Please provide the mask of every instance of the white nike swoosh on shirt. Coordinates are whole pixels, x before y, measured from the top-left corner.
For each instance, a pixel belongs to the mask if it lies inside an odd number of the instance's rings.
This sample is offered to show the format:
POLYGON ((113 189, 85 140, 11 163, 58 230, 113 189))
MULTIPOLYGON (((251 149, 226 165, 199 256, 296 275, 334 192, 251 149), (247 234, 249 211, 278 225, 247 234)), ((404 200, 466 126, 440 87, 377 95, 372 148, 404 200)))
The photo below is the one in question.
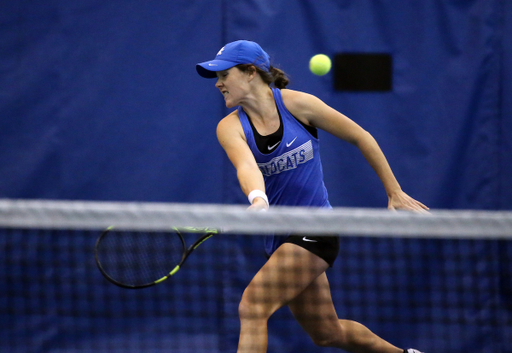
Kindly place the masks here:
POLYGON ((297 137, 295 137, 292 141, 286 144, 286 147, 289 147, 293 144, 297 137))
POLYGON ((301 240, 308 242, 317 242, 317 240, 308 239, 307 237, 303 237, 303 239, 301 240))
POLYGON ((268 146, 268 150, 272 150, 274 148, 278 145, 279 145, 281 141, 278 142, 272 146, 268 146))

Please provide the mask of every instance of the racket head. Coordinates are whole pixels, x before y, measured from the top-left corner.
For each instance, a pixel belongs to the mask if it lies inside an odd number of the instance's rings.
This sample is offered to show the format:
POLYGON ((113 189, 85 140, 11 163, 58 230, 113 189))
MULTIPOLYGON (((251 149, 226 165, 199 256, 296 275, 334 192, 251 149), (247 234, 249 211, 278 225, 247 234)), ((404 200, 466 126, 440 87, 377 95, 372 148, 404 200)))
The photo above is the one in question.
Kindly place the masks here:
POLYGON ((161 282, 176 272, 186 256, 186 250, 184 238, 179 231, 160 232, 142 231, 125 231, 109 227, 97 239, 95 247, 95 258, 98 268, 104 277, 112 283, 123 288, 135 289, 149 287, 161 282))

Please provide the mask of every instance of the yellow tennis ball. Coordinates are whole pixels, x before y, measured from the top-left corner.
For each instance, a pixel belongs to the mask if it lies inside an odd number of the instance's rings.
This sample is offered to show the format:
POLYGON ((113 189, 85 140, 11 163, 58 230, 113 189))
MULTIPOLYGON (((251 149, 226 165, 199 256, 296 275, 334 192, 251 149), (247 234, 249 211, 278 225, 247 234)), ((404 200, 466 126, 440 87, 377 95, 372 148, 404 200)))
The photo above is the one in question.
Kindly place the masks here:
POLYGON ((327 55, 321 54, 317 54, 310 59, 309 66, 311 72, 316 75, 321 76, 325 75, 326 74, 330 71, 332 64, 330 59, 327 55))

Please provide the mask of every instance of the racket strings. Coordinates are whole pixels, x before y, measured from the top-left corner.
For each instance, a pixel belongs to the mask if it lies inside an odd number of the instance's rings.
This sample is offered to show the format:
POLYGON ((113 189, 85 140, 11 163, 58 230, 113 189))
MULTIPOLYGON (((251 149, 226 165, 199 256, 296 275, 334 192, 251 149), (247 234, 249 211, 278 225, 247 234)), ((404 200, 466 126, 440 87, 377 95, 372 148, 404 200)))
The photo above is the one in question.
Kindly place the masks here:
POLYGON ((104 271, 112 278, 126 285, 138 286, 151 283, 167 275, 175 266, 179 264, 182 258, 184 250, 184 245, 180 237, 175 232, 144 232, 132 231, 128 232, 116 231, 111 231, 103 237, 101 242, 98 247, 98 257, 104 271))

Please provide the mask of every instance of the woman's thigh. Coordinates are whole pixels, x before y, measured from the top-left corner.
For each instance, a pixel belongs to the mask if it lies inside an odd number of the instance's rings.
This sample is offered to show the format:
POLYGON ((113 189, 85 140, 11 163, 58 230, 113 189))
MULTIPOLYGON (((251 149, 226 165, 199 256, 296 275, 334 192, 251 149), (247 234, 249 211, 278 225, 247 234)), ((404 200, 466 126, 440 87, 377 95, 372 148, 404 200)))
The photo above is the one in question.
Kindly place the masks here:
POLYGON ((314 282, 329 266, 325 261, 316 255, 301 247, 291 243, 284 243, 275 251, 267 262, 258 272, 245 290, 242 301, 246 304, 259 306, 262 314, 269 316, 279 308, 286 305, 292 301, 314 282))

